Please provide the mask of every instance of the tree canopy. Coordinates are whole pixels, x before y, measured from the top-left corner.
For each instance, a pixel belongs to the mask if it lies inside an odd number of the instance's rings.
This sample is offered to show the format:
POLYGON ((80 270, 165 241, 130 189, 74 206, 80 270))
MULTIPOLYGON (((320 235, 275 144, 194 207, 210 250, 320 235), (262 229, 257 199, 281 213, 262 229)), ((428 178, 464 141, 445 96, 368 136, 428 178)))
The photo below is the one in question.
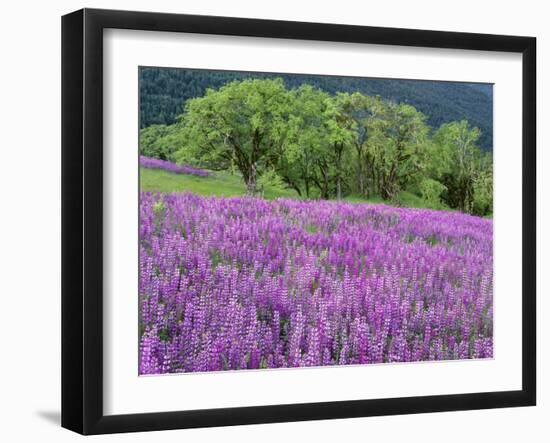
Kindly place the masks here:
POLYGON ((216 90, 207 90, 205 96, 188 100, 185 113, 181 120, 182 130, 186 144, 175 158, 186 159, 193 156, 199 161, 203 160, 215 168, 226 168, 233 166, 239 170, 250 194, 256 194, 258 177, 277 160, 283 142, 286 123, 289 112, 289 96, 281 80, 246 80, 232 82, 216 90))
POLYGON ((140 106, 140 129, 155 124, 170 125, 176 122, 187 100, 204 95, 209 88, 217 89, 234 80, 282 78, 287 89, 296 89, 303 85, 308 85, 332 95, 342 92, 352 93, 356 92, 373 97, 378 96, 386 100, 410 104, 425 115, 430 126, 435 128, 444 123, 465 119, 482 131, 478 145, 485 151, 492 151, 492 86, 487 84, 461 83, 456 82, 369 78, 296 74, 282 74, 251 72, 181 69, 173 68, 141 67, 139 71, 140 106))

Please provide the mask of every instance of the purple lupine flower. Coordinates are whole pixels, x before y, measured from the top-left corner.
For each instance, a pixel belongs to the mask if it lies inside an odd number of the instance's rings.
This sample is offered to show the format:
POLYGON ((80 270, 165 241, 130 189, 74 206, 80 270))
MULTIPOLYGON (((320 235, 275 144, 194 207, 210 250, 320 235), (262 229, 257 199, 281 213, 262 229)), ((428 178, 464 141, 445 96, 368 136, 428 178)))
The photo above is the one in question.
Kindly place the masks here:
POLYGON ((202 169, 193 167, 188 165, 178 165, 172 162, 155 158, 147 157, 140 154, 140 166, 145 168, 154 169, 162 169, 174 173, 194 175, 204 177, 208 176, 209 172, 202 169))
POLYGON ((160 194, 143 192, 140 201, 140 231, 139 295, 140 313, 139 374, 151 374, 255 368, 275 368, 454 359, 493 358, 493 233, 492 221, 459 213, 329 201, 265 200, 247 197, 202 197, 188 193, 160 194))

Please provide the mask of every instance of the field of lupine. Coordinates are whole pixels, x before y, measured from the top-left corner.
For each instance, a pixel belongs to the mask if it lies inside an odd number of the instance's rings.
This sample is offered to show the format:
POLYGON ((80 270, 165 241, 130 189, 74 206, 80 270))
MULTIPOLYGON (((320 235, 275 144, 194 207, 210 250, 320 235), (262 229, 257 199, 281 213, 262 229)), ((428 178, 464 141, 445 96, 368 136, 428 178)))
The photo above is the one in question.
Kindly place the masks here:
POLYGON ((141 193, 140 210, 140 374, 152 374, 225 370, 483 358, 491 358, 493 351, 493 258, 492 221, 459 213, 331 201, 267 200, 248 197, 205 197, 187 193, 141 193))
POLYGON ((164 170, 178 174, 186 174, 198 176, 205 177, 209 175, 208 171, 187 165, 179 165, 175 163, 168 161, 149 157, 140 155, 140 166, 151 169, 160 169, 164 170))

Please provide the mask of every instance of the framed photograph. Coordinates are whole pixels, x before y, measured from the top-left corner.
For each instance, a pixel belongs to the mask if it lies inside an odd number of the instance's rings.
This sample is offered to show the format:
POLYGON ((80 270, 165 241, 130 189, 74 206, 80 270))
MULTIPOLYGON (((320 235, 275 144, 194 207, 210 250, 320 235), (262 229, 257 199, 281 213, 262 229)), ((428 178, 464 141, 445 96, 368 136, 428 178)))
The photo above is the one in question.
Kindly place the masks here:
POLYGON ((536 405, 535 276, 536 241, 535 120, 535 38, 234 18, 84 9, 62 18, 62 426, 83 434, 94 434, 536 405))

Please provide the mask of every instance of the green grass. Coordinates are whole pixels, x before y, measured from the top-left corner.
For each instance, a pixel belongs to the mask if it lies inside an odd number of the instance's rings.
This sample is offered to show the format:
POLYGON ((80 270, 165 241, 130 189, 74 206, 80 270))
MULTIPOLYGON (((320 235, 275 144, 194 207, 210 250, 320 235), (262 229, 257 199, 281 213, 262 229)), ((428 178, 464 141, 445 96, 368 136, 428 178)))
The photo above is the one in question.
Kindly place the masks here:
MULTIPOLYGON (((404 207, 415 208, 423 208, 445 210, 451 210, 444 204, 435 205, 435 206, 421 197, 409 191, 401 191, 398 195, 399 205, 404 207)), ((394 203, 383 200, 380 196, 373 196, 367 199, 360 196, 352 195, 350 196, 344 197, 344 200, 353 203, 364 203, 366 202, 376 204, 380 204, 396 205, 394 203)))
MULTIPOLYGON (((195 193, 200 195, 231 196, 240 196, 246 194, 246 188, 240 177, 226 172, 212 172, 212 175, 208 177, 201 177, 183 174, 177 174, 158 169, 140 168, 140 190, 145 191, 170 192, 182 192, 186 191, 195 193)), ((289 197, 298 198, 297 193, 293 190, 282 189, 271 187, 267 187, 264 191, 263 196, 268 199, 272 199, 280 197, 289 197)))
MULTIPOLYGON (((183 174, 177 174, 158 169, 140 168, 140 187, 142 191, 171 192, 182 192, 186 191, 201 195, 230 196, 241 196, 246 194, 246 188, 240 176, 224 172, 213 172, 209 177, 201 177, 183 174)), ((427 202, 412 192, 403 191, 399 193, 400 206, 420 208, 450 209, 442 205, 440 207, 434 208, 427 202)), ((267 186, 263 193, 263 197, 267 199, 273 199, 281 197, 300 198, 294 190, 267 186)), ((352 195, 344 197, 344 201, 355 203, 379 203, 392 204, 377 196, 367 199, 360 196, 352 195)))
POLYGON ((381 197, 377 196, 371 196, 373 197, 367 199, 363 197, 355 195, 344 196, 343 199, 344 201, 352 203, 365 203, 365 202, 377 204, 380 203, 387 203, 381 197))

